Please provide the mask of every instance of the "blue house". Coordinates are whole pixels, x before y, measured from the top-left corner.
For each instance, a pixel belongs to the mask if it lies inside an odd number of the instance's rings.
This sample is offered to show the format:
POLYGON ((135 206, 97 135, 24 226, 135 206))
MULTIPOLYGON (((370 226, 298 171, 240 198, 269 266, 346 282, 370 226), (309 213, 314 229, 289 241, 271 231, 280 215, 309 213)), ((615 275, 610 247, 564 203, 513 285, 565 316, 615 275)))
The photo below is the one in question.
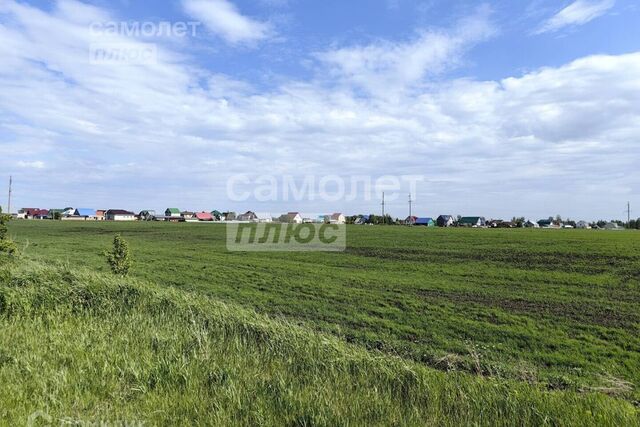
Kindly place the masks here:
POLYGON ((427 217, 420 217, 415 220, 414 225, 419 226, 435 227, 436 224, 433 218, 427 217))

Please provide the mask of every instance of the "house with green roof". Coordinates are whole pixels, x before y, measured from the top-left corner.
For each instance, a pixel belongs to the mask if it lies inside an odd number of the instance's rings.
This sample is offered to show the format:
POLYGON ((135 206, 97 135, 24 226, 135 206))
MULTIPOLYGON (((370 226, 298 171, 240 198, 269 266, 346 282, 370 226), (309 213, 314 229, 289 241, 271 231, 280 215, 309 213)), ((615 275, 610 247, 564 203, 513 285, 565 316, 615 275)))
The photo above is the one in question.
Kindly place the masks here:
POLYGON ((165 216, 168 217, 181 217, 181 213, 180 209, 176 208, 167 208, 165 211, 165 216))

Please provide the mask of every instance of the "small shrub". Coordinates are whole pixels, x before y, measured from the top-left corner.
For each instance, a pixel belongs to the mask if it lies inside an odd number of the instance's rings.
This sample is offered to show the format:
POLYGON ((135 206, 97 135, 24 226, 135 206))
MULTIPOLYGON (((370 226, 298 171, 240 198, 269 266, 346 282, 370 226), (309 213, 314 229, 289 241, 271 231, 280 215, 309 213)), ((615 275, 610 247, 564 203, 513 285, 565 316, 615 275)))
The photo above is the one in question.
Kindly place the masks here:
POLYGON ((8 233, 8 229, 6 225, 9 220, 11 220, 11 216, 2 213, 2 209, 0 206, 0 253, 13 254, 17 252, 17 248, 14 242, 9 238, 8 233))
POLYGON ((113 273, 120 276, 127 276, 132 263, 127 242, 119 235, 115 235, 113 242, 113 248, 110 252, 106 252, 105 255, 113 273))

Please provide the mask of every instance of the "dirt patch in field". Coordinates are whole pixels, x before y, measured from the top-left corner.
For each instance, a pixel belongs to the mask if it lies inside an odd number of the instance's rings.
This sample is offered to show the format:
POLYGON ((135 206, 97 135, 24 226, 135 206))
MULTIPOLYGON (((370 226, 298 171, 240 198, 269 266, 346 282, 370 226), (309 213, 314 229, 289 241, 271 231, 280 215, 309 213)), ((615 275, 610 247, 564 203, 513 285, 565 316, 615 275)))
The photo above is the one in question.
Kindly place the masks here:
POLYGON ((539 301, 503 298, 490 295, 484 295, 465 292, 448 292, 440 290, 419 290, 419 295, 425 299, 444 300, 459 303, 479 304, 488 307, 498 308, 510 312, 523 314, 563 318, 579 322, 594 324, 602 326, 629 329, 640 322, 640 316, 632 314, 621 312, 591 304, 567 302, 539 301))
POLYGON ((462 251, 402 248, 387 248, 357 247, 355 248, 347 248, 346 252, 359 256, 400 261, 408 261, 428 263, 442 263, 446 264, 465 263, 471 261, 507 265, 523 269, 530 269, 550 271, 574 272, 586 274, 596 274, 611 273, 629 280, 640 280, 640 257, 623 255, 610 256, 605 254, 554 252, 533 252, 510 249, 462 251))

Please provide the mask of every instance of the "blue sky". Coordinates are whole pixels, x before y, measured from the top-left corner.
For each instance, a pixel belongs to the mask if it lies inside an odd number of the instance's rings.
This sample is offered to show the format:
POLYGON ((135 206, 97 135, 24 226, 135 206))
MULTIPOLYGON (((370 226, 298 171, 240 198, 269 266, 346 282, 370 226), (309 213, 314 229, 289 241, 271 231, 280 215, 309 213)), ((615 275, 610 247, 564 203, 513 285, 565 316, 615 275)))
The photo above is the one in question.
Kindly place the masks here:
MULTIPOLYGON (((233 0, 116 1, 0 1, 0 176, 14 175, 14 207, 86 206, 95 208, 162 209, 170 205, 192 210, 252 210, 277 214, 285 211, 365 213, 379 211, 379 200, 363 194, 338 200, 229 200, 227 179, 238 174, 304 177, 336 175, 348 181, 352 176, 423 175, 414 195, 414 212, 430 217, 443 213, 497 217, 523 216, 534 219, 559 214, 577 219, 622 218, 625 203, 639 204, 640 173, 640 5, 631 0, 431 1, 388 0, 372 1, 233 0), (97 34, 91 29, 111 23, 197 22, 196 34, 153 36, 127 33, 97 34), (131 63, 95 63, 89 55, 95 45, 138 47, 152 45, 157 51, 152 61, 131 63)), ((388 200, 387 211, 402 218, 408 212, 404 187, 388 200)))

